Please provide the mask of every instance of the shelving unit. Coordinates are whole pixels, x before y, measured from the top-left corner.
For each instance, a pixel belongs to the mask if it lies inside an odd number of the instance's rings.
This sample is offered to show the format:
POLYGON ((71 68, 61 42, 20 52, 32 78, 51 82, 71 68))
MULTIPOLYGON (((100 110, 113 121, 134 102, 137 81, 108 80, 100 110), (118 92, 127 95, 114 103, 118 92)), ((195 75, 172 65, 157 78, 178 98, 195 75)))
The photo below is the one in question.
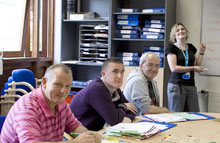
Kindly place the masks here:
MULTIPOLYGON (((74 60, 75 61, 85 61, 85 63, 80 62, 74 63, 68 63, 68 65, 72 67, 73 71, 74 80, 86 81, 94 79, 100 76, 101 64, 94 63, 90 63, 91 60, 87 60, 83 59, 82 53, 83 49, 82 44, 87 40, 83 40, 82 36, 84 33, 82 25, 92 25, 105 24, 109 26, 108 33, 108 37, 106 43, 105 51, 104 51, 105 58, 117 56, 117 53, 122 52, 127 52, 144 53, 144 46, 158 46, 164 48, 168 46, 169 34, 171 28, 175 21, 176 0, 109 0, 80 0, 80 12, 95 12, 95 19, 75 20, 70 20, 66 18, 66 0, 62 0, 62 37, 61 41, 62 45, 61 54, 61 60, 64 61, 74 60), (116 16, 124 14, 124 13, 116 12, 116 8, 138 8, 140 11, 132 13, 125 13, 127 14, 138 14, 140 18, 144 21, 146 19, 160 19, 165 21, 164 25, 165 25, 164 39, 131 39, 117 38, 115 37, 116 23, 116 16), (147 13, 141 12, 142 9, 147 9, 150 8, 165 8, 165 12, 147 13)), ((166 60, 165 59, 163 68, 160 71, 160 78, 158 82, 163 83, 167 85, 169 74, 169 68, 167 68, 166 60)), ((100 53, 94 49, 93 53, 90 54, 91 57, 97 56, 100 53)), ((166 88, 160 87, 162 89, 160 95, 166 95, 166 88)), ((166 98, 163 103, 166 107, 166 98)), ((138 67, 129 67, 129 69, 136 68, 138 67)), ((98 60, 97 57, 95 59, 96 62, 98 60)))

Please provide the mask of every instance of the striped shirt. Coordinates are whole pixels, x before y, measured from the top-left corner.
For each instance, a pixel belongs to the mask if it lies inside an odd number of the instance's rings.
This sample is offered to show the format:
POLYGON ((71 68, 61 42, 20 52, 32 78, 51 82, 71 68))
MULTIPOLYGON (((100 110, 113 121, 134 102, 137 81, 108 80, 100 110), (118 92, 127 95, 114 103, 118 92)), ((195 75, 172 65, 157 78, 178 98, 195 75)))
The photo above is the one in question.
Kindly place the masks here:
POLYGON ((65 130, 68 133, 75 130, 78 127, 82 125, 75 117, 68 106, 65 101, 61 104, 57 105, 56 112, 54 116, 49 108, 48 104, 47 104, 42 92, 41 88, 38 88, 19 99, 13 106, 10 110, 8 114, 2 129, 0 137, 0 143, 26 143, 40 141, 61 141, 65 130))

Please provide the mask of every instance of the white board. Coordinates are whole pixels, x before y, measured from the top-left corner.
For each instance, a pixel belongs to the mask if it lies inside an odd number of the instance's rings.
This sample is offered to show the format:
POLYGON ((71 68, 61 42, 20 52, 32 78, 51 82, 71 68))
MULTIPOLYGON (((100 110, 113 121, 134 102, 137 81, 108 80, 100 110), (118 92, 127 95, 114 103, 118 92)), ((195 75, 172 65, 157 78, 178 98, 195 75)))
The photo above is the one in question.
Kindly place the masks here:
POLYGON ((200 73, 206 75, 210 75, 219 76, 220 74, 220 0, 203 0, 202 4, 202 8, 201 27, 201 42, 204 42, 206 45, 207 46, 206 53, 205 53, 202 65, 203 66, 209 70, 200 73))

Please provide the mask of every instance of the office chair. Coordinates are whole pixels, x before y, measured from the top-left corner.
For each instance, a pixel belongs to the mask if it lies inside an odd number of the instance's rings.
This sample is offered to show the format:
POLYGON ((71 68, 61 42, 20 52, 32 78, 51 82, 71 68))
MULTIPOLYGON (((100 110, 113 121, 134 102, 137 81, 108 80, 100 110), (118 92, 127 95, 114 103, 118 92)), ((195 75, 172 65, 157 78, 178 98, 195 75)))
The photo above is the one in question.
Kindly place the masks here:
POLYGON ((12 76, 8 78, 8 80, 5 84, 3 92, 2 90, 0 105, 1 103, 1 115, 7 115, 7 114, 11 107, 22 95, 26 94, 31 91, 35 89, 33 88, 36 88, 37 79, 35 79, 33 72, 28 69, 16 69, 12 71, 12 76))
POLYGON ((0 116, 0 133, 1 135, 1 130, 3 125, 6 118, 6 116, 0 116))

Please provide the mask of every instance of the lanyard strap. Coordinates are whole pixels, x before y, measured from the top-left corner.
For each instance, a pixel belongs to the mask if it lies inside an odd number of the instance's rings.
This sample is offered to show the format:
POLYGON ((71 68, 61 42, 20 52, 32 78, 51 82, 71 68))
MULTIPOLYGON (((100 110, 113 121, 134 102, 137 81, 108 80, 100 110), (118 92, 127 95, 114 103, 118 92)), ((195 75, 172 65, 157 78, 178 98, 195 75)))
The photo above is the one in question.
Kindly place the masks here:
POLYGON ((188 50, 188 45, 187 44, 185 45, 186 49, 186 53, 184 53, 184 51, 178 42, 177 41, 177 46, 180 47, 180 48, 185 59, 185 66, 188 66, 189 61, 188 50))

